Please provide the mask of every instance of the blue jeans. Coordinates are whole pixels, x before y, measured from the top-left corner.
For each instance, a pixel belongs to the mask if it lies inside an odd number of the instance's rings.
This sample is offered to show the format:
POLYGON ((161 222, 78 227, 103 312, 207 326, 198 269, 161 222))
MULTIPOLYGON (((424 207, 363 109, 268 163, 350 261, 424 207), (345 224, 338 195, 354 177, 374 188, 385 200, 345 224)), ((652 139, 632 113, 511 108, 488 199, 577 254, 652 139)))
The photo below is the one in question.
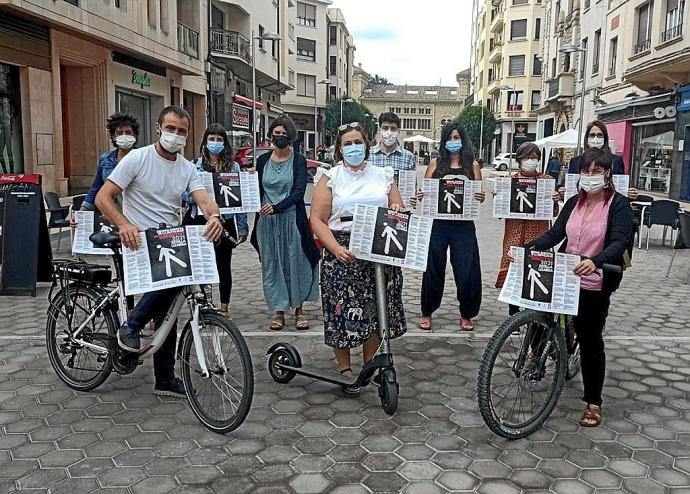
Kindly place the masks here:
POLYGON ((431 316, 440 306, 443 297, 448 248, 450 250, 450 258, 457 290, 457 297, 461 317, 469 319, 474 318, 479 312, 482 296, 481 270, 479 252, 474 222, 469 221, 434 220, 429 248, 427 269, 423 275, 421 295, 421 308, 423 316, 431 316))
MULTIPOLYGON (((156 328, 160 326, 179 288, 172 288, 144 294, 135 307, 129 317, 126 324, 133 330, 141 331, 152 318, 155 322, 156 328)), ((174 322, 169 334, 161 346, 153 356, 155 383, 166 383, 174 380, 175 353, 177 330, 177 323, 174 322)))

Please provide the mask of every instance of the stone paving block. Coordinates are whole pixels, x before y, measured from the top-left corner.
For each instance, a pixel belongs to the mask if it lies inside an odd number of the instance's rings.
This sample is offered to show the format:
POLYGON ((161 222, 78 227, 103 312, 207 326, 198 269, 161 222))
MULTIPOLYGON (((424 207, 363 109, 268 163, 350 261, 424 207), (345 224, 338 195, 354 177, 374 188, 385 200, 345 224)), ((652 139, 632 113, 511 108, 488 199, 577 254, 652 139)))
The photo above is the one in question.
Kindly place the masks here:
POLYGON ((411 461, 403 464, 397 471, 405 478, 410 481, 433 480, 441 473, 441 469, 433 463, 424 461, 411 461))
POLYGON ((444 471, 435 481, 444 488, 448 490, 473 490, 479 483, 478 479, 470 473, 461 471, 444 471))
POLYGON ((222 475, 222 473, 220 469, 214 466, 197 466, 188 467, 176 473, 175 476, 180 484, 185 485, 205 485, 210 484, 222 475))
POLYGON ((316 494, 326 492, 330 486, 330 482, 324 475, 318 474, 298 474, 289 482, 289 486, 298 494, 316 494))
POLYGON ((51 489, 51 494, 86 494, 95 491, 99 485, 95 479, 79 478, 69 478, 54 485, 51 489))
POLYGON ((593 494, 596 490, 589 485, 581 481, 572 479, 556 479, 551 487, 551 491, 558 494, 593 494))
POLYGON ((156 458, 144 466, 144 470, 150 475, 174 475, 178 472, 188 467, 189 465, 188 461, 184 458, 167 457, 165 458, 156 458))
POLYGON ((624 491, 633 494, 660 494, 665 493, 666 489, 664 486, 651 479, 645 479, 632 478, 628 479, 624 479, 623 486, 624 491))
POLYGON ((354 484, 359 484, 371 473, 359 463, 337 463, 325 472, 325 474, 335 485, 354 484))
POLYGON ((371 474, 363 481, 363 485, 375 493, 384 493, 400 492, 407 482, 398 474, 394 472, 384 472, 380 473, 371 474))
POLYGON ((516 470, 510 475, 510 480, 517 485, 524 489, 546 489, 551 485, 553 478, 541 472, 533 470, 516 470))

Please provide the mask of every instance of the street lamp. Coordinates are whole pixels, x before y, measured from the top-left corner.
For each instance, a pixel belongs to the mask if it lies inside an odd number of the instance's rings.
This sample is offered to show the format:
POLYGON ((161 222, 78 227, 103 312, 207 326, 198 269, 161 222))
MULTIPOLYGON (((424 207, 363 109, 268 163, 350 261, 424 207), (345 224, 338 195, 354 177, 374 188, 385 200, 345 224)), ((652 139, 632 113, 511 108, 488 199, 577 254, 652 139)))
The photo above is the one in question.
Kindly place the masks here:
POLYGON ((563 45, 559 48, 559 52, 565 54, 580 52, 583 54, 582 69, 583 74, 581 96, 578 129, 578 138, 576 156, 579 156, 581 152, 581 143, 584 138, 582 131, 583 123, 583 115, 586 90, 586 73, 587 51, 586 49, 572 43, 568 43, 563 45))
MULTIPOLYGON (((513 170, 513 152, 514 144, 515 122, 515 112, 511 109, 511 137, 510 141, 509 158, 509 170, 513 170)), ((507 85, 502 85, 497 88, 500 90, 512 91, 513 94, 516 100, 516 107, 517 105, 517 98, 516 87, 515 85, 511 86, 507 85)), ((508 104, 511 102, 508 96, 508 104)))
POLYGON ((250 37, 252 38, 251 42, 252 54, 251 58, 252 66, 252 124, 253 128, 252 131, 253 143, 252 166, 256 168, 256 130, 257 126, 256 109, 256 64, 255 49, 257 40, 274 41, 281 40, 280 35, 274 32, 266 32, 256 37, 253 29, 250 37))
MULTIPOLYGON (((316 160, 316 150, 318 146, 318 106, 317 90, 315 86, 314 105, 314 132, 315 136, 314 141, 314 157, 316 160)), ((328 86, 333 83, 328 79, 324 79, 317 83, 320 85, 325 85, 327 94, 328 94, 328 86)), ((325 136, 324 139, 325 142, 325 136)))
POLYGON ((345 98, 341 98, 340 107, 340 125, 344 124, 343 123, 343 103, 350 103, 354 102, 354 100, 350 98, 344 99, 345 98))

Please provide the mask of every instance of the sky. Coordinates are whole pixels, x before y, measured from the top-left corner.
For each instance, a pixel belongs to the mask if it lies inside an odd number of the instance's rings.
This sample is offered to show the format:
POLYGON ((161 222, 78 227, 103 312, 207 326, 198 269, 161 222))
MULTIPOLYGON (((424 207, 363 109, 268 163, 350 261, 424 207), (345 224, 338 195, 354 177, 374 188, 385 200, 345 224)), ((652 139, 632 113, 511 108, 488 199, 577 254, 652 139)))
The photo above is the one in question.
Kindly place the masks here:
POLYGON ((332 5, 343 11, 348 28, 353 36, 355 45, 355 64, 362 63, 362 68, 372 75, 379 74, 395 84, 426 85, 456 85, 455 76, 459 71, 469 68, 471 45, 471 26, 472 0, 333 0, 332 5))

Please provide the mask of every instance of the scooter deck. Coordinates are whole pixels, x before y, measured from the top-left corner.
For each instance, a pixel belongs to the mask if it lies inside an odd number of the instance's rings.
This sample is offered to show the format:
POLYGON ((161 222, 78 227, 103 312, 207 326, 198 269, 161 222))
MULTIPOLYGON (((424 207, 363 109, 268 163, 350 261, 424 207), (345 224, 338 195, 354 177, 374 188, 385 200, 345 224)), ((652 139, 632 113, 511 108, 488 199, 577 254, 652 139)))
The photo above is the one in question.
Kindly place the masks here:
POLYGON ((355 386, 364 386, 364 380, 360 380, 360 374, 356 375, 351 378, 346 377, 333 370, 325 370, 306 367, 294 367, 285 365, 281 365, 281 368, 294 372, 299 375, 331 383, 342 387, 355 386))

